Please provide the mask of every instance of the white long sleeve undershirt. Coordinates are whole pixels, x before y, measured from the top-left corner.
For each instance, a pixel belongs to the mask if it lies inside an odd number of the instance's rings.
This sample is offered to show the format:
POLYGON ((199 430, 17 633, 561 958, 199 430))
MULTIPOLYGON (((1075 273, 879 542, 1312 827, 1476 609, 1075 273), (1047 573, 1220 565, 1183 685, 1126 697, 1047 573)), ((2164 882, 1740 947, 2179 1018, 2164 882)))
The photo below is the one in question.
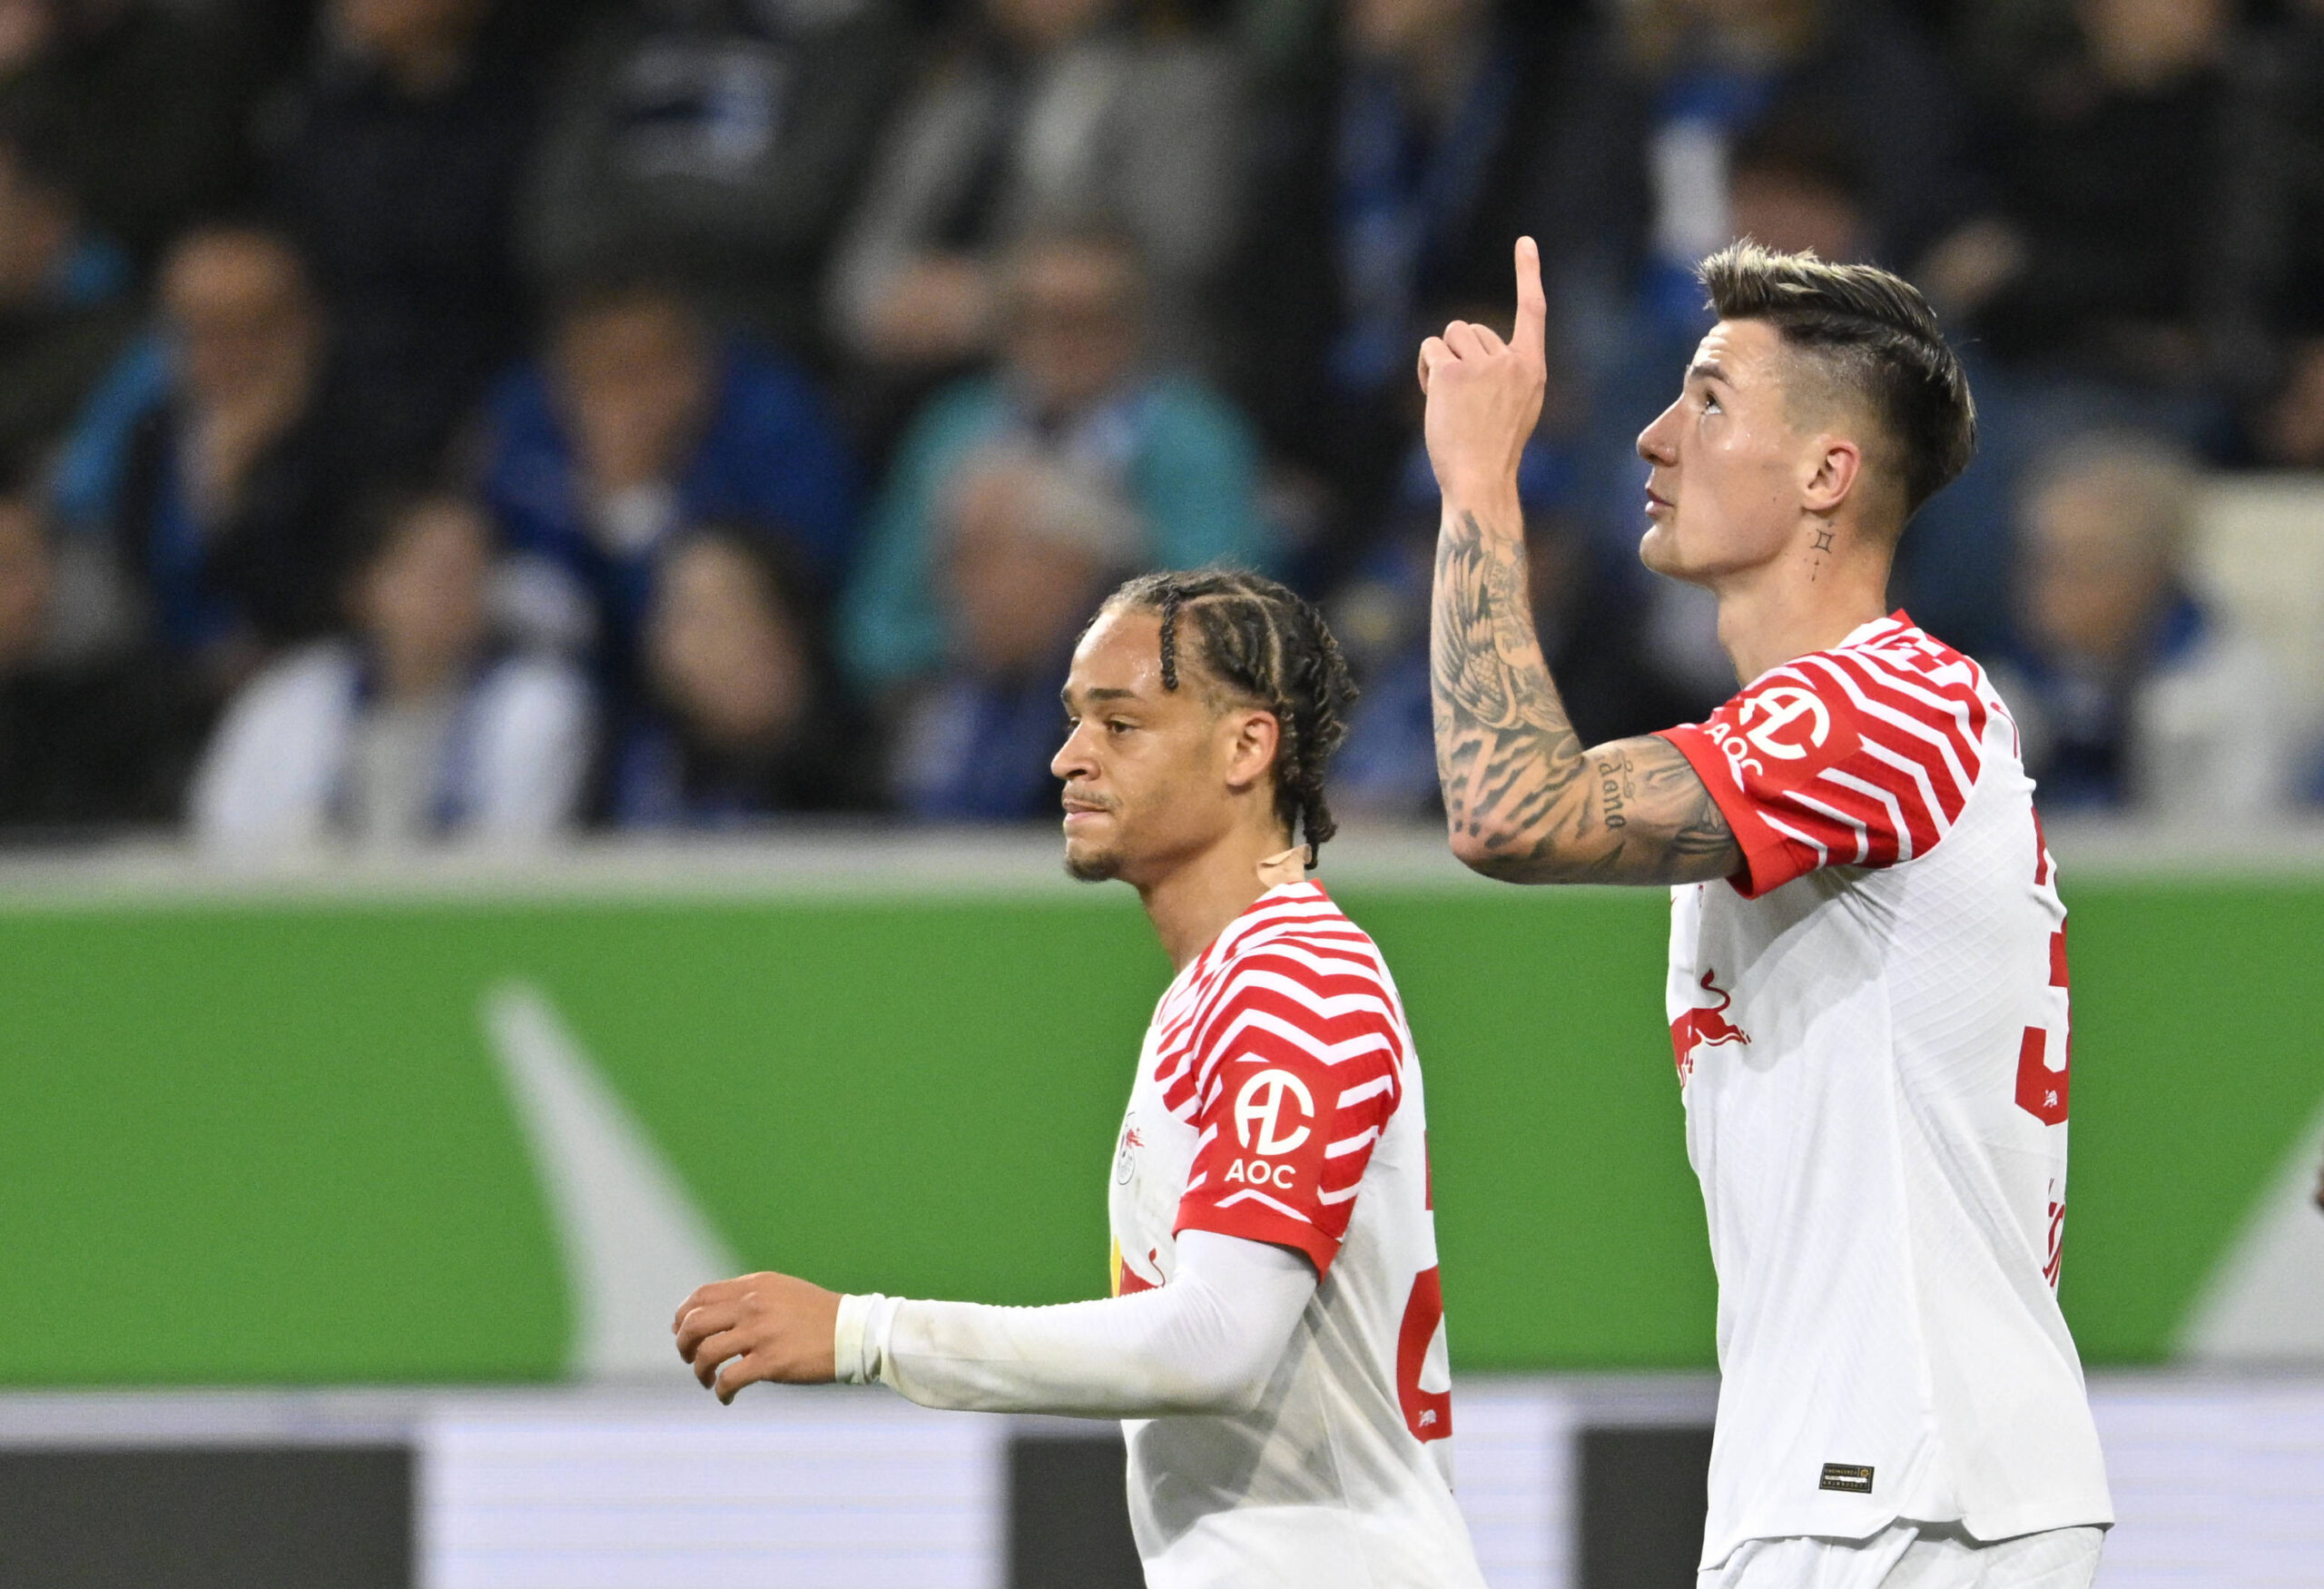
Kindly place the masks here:
POLYGON ((1177 1237, 1176 1270, 1166 1287, 1111 1298, 1035 1308, 851 1295, 842 1299, 834 1339, 838 1378, 846 1383, 883 1382, 920 1405, 949 1409, 1116 1417, 1246 1413, 1256 1406, 1318 1281, 1306 1257, 1275 1245, 1190 1229, 1177 1237))

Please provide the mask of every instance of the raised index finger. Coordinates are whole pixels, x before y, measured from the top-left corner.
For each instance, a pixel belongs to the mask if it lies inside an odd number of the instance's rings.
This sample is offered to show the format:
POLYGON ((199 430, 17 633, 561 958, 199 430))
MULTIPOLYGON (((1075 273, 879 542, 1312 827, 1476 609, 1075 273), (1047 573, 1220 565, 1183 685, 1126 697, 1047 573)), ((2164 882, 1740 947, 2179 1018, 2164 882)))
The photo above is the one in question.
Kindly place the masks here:
POLYGON ((1547 304, 1541 280, 1539 249, 1533 239, 1528 236, 1518 239, 1515 247, 1515 270, 1517 291, 1517 311, 1510 344, 1521 354, 1545 363, 1547 304))

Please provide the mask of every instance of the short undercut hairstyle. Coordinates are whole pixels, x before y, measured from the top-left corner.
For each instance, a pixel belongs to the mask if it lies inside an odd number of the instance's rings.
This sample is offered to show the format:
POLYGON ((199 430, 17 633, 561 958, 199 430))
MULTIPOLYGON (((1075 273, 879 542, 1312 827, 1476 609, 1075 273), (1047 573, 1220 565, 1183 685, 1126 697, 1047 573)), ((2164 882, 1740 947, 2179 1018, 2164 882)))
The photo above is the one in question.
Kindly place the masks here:
POLYGON ((1337 832, 1323 788, 1327 762, 1345 738, 1347 712, 1359 695, 1339 646, 1315 606, 1278 582, 1242 570, 1204 570, 1146 574, 1123 584, 1100 608, 1155 613, 1160 619, 1160 670, 1165 689, 1177 691, 1190 667, 1220 697, 1262 707, 1278 719, 1280 739, 1273 769, 1276 814, 1295 840, 1307 844, 1309 865, 1316 864, 1318 848, 1337 832))
POLYGON ((1891 272, 1868 265, 1827 263, 1813 253, 1777 253, 1744 239, 1708 257, 1698 270, 1712 311, 1722 320, 1767 321, 1789 349, 1813 361, 1836 392, 1858 404, 1883 431, 1891 467, 1904 487, 1905 518, 1965 470, 1977 447, 1977 419, 1965 372, 1943 335, 1935 314, 1916 288, 1891 272))

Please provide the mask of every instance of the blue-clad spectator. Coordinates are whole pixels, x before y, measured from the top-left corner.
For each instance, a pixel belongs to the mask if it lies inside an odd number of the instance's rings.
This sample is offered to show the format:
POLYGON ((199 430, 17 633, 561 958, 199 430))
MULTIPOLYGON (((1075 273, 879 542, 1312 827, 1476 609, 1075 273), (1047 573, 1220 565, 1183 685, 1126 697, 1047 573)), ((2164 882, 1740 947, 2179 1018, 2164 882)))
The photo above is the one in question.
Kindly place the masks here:
POLYGON ((2198 480, 2191 459, 2165 437, 2122 430, 2077 436, 2036 461, 2025 486, 2019 604, 2023 639, 2015 656, 1996 660, 1994 677, 2015 717, 2044 811, 2112 809, 2170 821, 2247 822, 2282 814, 2292 794, 2294 724, 2280 673, 2264 649, 2196 589, 2190 565, 2198 480))
POLYGON ((1134 249, 1118 235, 1049 233, 1019 249, 1008 276, 1008 324, 1000 369, 955 385, 934 399, 907 434, 867 528, 866 548, 842 615, 842 658, 860 689, 881 694, 935 668, 944 657, 945 629, 934 598, 933 526, 964 462, 994 444, 1011 445, 1100 479, 1126 498, 1142 522, 1137 564, 1193 568, 1221 559, 1263 568, 1272 560, 1273 538, 1256 505, 1258 449, 1248 424, 1223 398, 1190 377, 1157 373, 1146 360, 1143 332, 1144 279, 1134 249))
POLYGON ((714 527, 685 534, 669 555, 643 642, 649 695, 625 726, 611 763, 605 803, 609 822, 625 830, 732 831, 793 814, 862 809, 870 804, 876 763, 836 679, 812 588, 792 563, 761 536, 714 527))
POLYGON ((313 638, 339 626, 346 570, 342 523, 366 456, 330 380, 332 335, 300 257, 279 233, 238 224, 202 227, 177 240, 162 262, 154 345, 132 350, 87 413, 67 453, 59 498, 68 515, 107 535, 125 584, 143 607, 155 641, 221 698, 279 648, 313 638))
POLYGON ((127 258, 88 228, 63 176, 55 151, 21 136, 0 120, 0 469, 29 469, 40 463, 133 330, 137 314, 127 258))
POLYGON ((556 312, 548 356, 507 376, 489 402, 482 488, 518 561, 512 586, 518 624, 527 633, 594 653, 608 683, 625 688, 634 669, 636 641, 666 549, 681 529, 712 520, 749 526, 782 543, 824 587, 837 583, 848 558, 858 502, 854 463, 814 384, 802 368, 771 352, 718 338, 681 292, 648 280, 606 280, 573 291, 556 312))

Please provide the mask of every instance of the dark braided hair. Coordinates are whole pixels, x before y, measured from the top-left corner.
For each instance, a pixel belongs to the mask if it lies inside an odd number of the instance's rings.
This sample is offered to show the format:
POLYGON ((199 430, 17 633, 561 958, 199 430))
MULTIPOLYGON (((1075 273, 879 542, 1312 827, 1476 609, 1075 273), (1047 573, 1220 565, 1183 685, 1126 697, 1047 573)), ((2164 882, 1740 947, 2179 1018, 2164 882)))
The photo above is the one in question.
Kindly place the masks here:
POLYGON ((1346 714, 1358 694, 1336 641, 1315 606, 1282 584, 1253 573, 1228 569, 1156 572, 1128 580, 1101 608, 1151 612, 1159 616, 1161 675, 1165 689, 1177 691, 1181 678, 1180 635, 1188 624, 1197 643, 1193 663, 1222 693, 1248 699, 1275 714, 1281 732, 1274 769, 1276 814, 1295 839, 1305 839, 1312 866, 1319 846, 1337 832, 1323 790, 1326 763, 1346 736, 1346 714))

